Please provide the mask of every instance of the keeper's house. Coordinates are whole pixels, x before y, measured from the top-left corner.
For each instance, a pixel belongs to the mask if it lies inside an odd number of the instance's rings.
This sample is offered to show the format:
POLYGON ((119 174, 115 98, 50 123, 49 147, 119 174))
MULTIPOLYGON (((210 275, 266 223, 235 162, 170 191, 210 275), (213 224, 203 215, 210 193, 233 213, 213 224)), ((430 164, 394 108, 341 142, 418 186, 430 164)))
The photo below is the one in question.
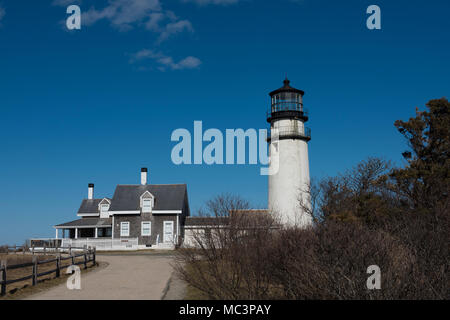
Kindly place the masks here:
POLYGON ((190 215, 187 191, 187 186, 183 184, 153 185, 147 183, 147 168, 141 168, 141 184, 133 185, 117 185, 112 198, 94 198, 94 184, 88 184, 88 198, 83 200, 77 214, 80 218, 76 220, 54 226, 56 230, 56 238, 61 240, 62 247, 81 247, 85 245, 95 247, 99 250, 124 250, 174 248, 182 243, 186 218, 190 215))

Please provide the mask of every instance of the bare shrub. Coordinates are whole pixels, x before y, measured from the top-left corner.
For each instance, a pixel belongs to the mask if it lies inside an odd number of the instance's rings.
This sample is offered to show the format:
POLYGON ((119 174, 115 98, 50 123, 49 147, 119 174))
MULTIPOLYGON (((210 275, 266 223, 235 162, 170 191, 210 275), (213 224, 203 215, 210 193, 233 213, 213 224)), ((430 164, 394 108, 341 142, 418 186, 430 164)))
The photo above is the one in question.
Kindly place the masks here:
POLYGON ((276 226, 269 215, 262 213, 255 214, 248 209, 248 203, 238 197, 227 195, 222 195, 208 202, 204 213, 216 218, 214 224, 208 227, 206 232, 198 232, 194 234, 194 241, 197 249, 180 249, 175 267, 183 280, 212 299, 263 299, 268 298, 274 289, 273 284, 270 280, 271 275, 267 261, 271 259, 270 255, 272 251, 268 250, 272 246, 273 230, 276 226))
POLYGON ((449 223, 448 214, 433 215, 413 213, 395 216, 379 216, 374 223, 366 224, 366 219, 353 221, 334 219, 318 219, 313 226, 307 229, 295 228, 280 228, 271 215, 249 210, 247 203, 238 197, 221 196, 208 203, 206 212, 215 214, 214 224, 207 228, 208 232, 199 232, 195 235, 196 249, 179 249, 176 267, 182 279, 211 299, 405 299, 448 299, 448 239, 449 223), (381 290, 369 290, 366 285, 369 275, 366 270, 372 264, 381 268, 381 290))
POLYGON ((272 268, 275 281, 284 288, 282 299, 399 299, 408 297, 409 277, 414 271, 414 256, 396 240, 384 232, 371 230, 358 223, 347 223, 331 221, 309 229, 287 229, 280 232, 272 260, 272 268), (376 265, 380 267, 382 274, 381 290, 367 290, 366 281, 369 276, 366 272, 369 265, 376 265))

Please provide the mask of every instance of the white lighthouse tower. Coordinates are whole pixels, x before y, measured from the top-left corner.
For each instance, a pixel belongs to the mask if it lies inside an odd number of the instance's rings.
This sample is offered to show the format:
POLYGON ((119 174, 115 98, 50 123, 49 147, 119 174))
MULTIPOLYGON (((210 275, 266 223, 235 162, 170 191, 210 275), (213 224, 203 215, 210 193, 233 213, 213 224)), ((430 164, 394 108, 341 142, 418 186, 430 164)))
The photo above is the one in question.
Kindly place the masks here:
POLYGON ((305 227, 312 223, 312 219, 306 208, 310 208, 310 199, 308 191, 310 181, 308 153, 308 142, 311 138, 310 129, 305 127, 305 123, 308 119, 306 111, 303 107, 303 98, 304 92, 290 86, 290 81, 286 78, 284 82, 284 86, 270 93, 271 101, 271 108, 267 116, 267 120, 270 124, 270 136, 268 137, 270 157, 268 189, 268 209, 278 217, 283 225, 305 227))

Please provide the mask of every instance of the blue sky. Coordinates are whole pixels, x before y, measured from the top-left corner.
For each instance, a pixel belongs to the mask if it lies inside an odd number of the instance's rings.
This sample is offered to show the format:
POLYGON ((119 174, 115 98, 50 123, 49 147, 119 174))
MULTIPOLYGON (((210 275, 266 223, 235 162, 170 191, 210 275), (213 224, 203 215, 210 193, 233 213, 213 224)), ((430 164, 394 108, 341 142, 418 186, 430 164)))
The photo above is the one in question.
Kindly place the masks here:
POLYGON ((112 196, 116 184, 138 184, 140 167, 149 167, 150 183, 187 183, 191 207, 194 212, 208 199, 222 192, 238 193, 258 207, 265 207, 267 197, 267 177, 259 175, 259 165, 173 165, 170 156, 174 143, 170 141, 171 132, 179 127, 193 131, 193 120, 202 120, 204 128, 266 128, 265 115, 269 102, 268 92, 281 86, 286 72, 293 86, 305 91, 304 104, 309 109, 312 138, 309 144, 311 176, 317 178, 337 174, 369 156, 381 156, 401 164, 401 152, 407 147, 392 122, 413 116, 415 107, 422 108, 428 100, 450 95, 450 43, 450 5, 449 1, 359 0, 336 1, 314 0, 293 1, 221 0, 117 0, 49 1, 0 0, 0 243, 21 244, 26 238, 54 236, 52 225, 73 220, 82 198, 87 197, 87 183, 94 182, 96 197, 112 196), (82 30, 67 32, 65 24, 67 4, 80 4, 82 15, 82 30), (381 7, 382 30, 366 29, 366 9, 371 3, 381 7))

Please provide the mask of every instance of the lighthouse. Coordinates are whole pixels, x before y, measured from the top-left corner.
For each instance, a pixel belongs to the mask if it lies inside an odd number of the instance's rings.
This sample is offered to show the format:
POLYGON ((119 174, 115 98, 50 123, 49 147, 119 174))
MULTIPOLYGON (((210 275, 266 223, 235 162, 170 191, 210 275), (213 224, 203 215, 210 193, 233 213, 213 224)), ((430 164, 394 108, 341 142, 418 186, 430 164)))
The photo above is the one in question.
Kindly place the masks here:
POLYGON ((305 127, 308 117, 307 113, 303 106, 303 91, 290 86, 290 81, 286 78, 282 87, 269 93, 271 100, 270 109, 267 114, 267 121, 270 125, 270 134, 268 138, 270 160, 268 182, 268 208, 279 220, 283 225, 288 227, 293 226, 306 227, 312 223, 312 218, 309 213, 310 204, 309 187, 310 181, 308 151, 308 143, 311 138, 310 129, 305 127))

